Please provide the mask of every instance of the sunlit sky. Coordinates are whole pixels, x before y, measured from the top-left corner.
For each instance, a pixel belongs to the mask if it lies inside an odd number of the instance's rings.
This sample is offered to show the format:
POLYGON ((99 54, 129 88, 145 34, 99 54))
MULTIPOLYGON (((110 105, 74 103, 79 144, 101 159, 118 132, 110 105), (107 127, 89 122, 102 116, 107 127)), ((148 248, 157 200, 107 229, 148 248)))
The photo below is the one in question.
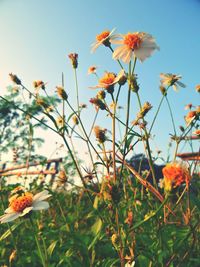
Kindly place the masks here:
MULTIPOLYGON (((182 82, 186 84, 187 88, 181 88, 179 92, 170 91, 169 96, 177 127, 184 124, 184 116, 188 112, 183 108, 187 103, 199 104, 200 97, 195 90, 195 86, 200 83, 200 0, 132 0, 127 1, 113 0, 108 1, 104 0, 98 1, 86 0, 82 1, 58 0, 0 0, 0 31, 1 35, 0 50, 0 86, 2 94, 6 92, 5 87, 10 84, 8 73, 17 74, 28 88, 32 89, 32 82, 40 79, 48 83, 48 89, 50 93, 55 93, 55 86, 61 84, 61 73, 64 72, 66 89, 69 94, 71 103, 75 105, 75 89, 73 72, 67 55, 71 52, 79 53, 79 60, 78 77, 81 102, 88 104, 88 100, 95 95, 94 91, 87 87, 96 85, 97 81, 95 77, 87 75, 87 70, 90 65, 98 65, 98 74, 101 76, 105 70, 115 72, 120 70, 117 62, 112 60, 112 55, 107 48, 101 47, 92 55, 90 48, 97 34, 106 29, 116 28, 116 32, 123 33, 138 31, 148 32, 154 36, 161 50, 156 52, 143 63, 137 63, 136 72, 139 76, 140 90, 142 101, 149 101, 154 108, 148 118, 151 121, 161 97, 159 89, 159 74, 168 72, 183 75, 182 82)), ((165 151, 169 140, 169 133, 173 133, 172 125, 166 103, 164 103, 154 128, 156 137, 153 143, 157 148, 165 151)), ((50 133, 46 134, 47 139, 46 146, 41 152, 49 156, 54 149, 54 144, 57 137, 50 133)), ((92 120, 94 108, 85 111, 86 125, 89 126, 92 120)), ((131 121, 138 107, 134 94, 132 98, 131 121)), ((104 121, 105 114, 102 114, 98 122, 99 126, 109 127, 108 119, 104 121)), ((127 87, 123 87, 120 104, 125 106, 127 87)))

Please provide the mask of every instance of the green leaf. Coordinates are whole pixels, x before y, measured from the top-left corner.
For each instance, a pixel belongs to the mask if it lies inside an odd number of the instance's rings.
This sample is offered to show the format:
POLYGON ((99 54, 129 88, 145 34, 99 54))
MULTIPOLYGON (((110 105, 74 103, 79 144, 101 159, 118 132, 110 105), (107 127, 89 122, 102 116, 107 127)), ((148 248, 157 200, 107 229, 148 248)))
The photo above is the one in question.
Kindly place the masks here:
POLYGON ((0 240, 0 242, 5 239, 10 235, 11 235, 14 230, 20 225, 22 224, 22 220, 20 223, 12 225, 5 233, 1 235, 0 240))
POLYGON ((47 251, 50 257, 51 257, 54 250, 58 242, 58 240, 54 241, 53 241, 48 248, 47 251))
POLYGON ((92 229, 91 229, 94 234, 97 235, 98 234, 102 227, 102 220, 99 218, 98 218, 92 227, 92 229))
POLYGON ((96 209, 98 208, 99 197, 97 195, 94 200, 93 206, 95 210, 96 209))

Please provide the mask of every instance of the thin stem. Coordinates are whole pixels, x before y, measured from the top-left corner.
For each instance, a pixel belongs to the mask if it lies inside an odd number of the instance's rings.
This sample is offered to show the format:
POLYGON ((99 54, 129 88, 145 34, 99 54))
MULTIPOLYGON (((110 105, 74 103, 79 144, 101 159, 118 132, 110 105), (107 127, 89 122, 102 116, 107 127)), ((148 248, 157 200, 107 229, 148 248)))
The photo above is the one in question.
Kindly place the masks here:
MULTIPOLYGON (((147 132, 146 127, 144 127, 145 139, 146 143, 146 147, 148 154, 150 168, 152 173, 153 181, 155 187, 158 191, 157 181, 156 183, 155 171, 154 168, 153 161, 152 157, 151 152, 149 141, 149 134, 147 132)), ((142 109, 142 107, 139 94, 140 93, 136 92, 137 97, 140 109, 141 111, 142 109)), ((143 121, 144 123, 144 119, 143 117, 143 121)))
POLYGON ((116 131, 115 126, 115 119, 116 109, 116 105, 113 94, 111 94, 114 106, 113 110, 112 119, 112 142, 113 158, 113 170, 114 178, 113 176, 115 183, 116 181, 116 166, 115 151, 115 136, 116 134, 115 129, 116 131))
POLYGON ((175 137, 176 135, 176 129, 174 120, 173 115, 169 101, 167 97, 167 96, 166 94, 165 99, 166 99, 170 114, 173 126, 174 132, 175 137))
POLYGON ((162 103, 164 99, 167 94, 167 92, 170 86, 169 85, 166 89, 166 91, 163 95, 160 102, 157 110, 152 123, 149 130, 149 136, 154 125, 156 119, 160 110, 162 103))
POLYGON ((77 105, 78 114, 80 115, 80 111, 79 108, 80 110, 79 103, 79 95, 78 86, 77 73, 75 68, 74 68, 75 82, 76 91, 77 105))
MULTIPOLYGON (((124 69, 120 61, 118 59, 117 61, 119 64, 122 70, 123 69, 124 69)), ((112 52, 114 52, 113 48, 110 46, 109 47, 112 52)))
POLYGON ((41 248, 37 235, 35 231, 35 227, 32 219, 30 216, 30 222, 33 230, 34 236, 36 243, 38 251, 43 267, 47 267, 48 266, 45 261, 45 259, 41 248))

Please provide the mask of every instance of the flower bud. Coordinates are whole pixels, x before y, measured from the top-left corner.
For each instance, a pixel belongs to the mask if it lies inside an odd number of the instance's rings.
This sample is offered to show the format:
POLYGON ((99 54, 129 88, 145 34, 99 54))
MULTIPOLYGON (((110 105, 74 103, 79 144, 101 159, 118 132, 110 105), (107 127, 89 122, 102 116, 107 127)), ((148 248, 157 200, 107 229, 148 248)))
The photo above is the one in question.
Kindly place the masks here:
POLYGON ((11 73, 9 75, 11 79, 15 84, 20 85, 21 85, 21 80, 17 77, 18 76, 11 73))
POLYGON ((99 143, 104 143, 106 141, 106 137, 105 135, 106 129, 103 129, 98 126, 95 126, 93 129, 95 135, 97 140, 98 140, 99 143))
POLYGON ((165 87, 161 85, 161 86, 159 87, 161 92, 165 97, 167 94, 167 92, 165 87))
POLYGON ((75 70, 78 66, 78 54, 76 53, 70 53, 68 56, 71 60, 72 65, 75 70))
POLYGON ((139 86, 137 82, 137 79, 136 75, 129 75, 128 78, 128 82, 129 86, 133 92, 138 92, 139 88, 139 86))
POLYGON ((63 87, 59 86, 56 86, 58 96, 64 100, 67 100, 68 98, 68 96, 63 87))

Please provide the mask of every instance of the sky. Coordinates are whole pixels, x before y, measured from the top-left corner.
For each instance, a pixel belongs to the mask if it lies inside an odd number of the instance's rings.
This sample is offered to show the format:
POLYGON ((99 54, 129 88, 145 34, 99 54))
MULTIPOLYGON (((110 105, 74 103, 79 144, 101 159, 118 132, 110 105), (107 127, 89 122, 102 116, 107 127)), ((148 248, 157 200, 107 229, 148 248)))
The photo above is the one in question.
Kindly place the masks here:
MULTIPOLYGON (((183 75, 182 82, 186 84, 187 88, 181 88, 178 93, 171 90, 168 96, 172 108, 177 129, 180 125, 184 125, 184 116, 188 112, 183 108, 188 102, 198 106, 200 98, 195 90, 195 86, 200 83, 200 53, 199 49, 200 39, 200 0, 129 0, 125 1, 115 0, 105 1, 77 0, 0 0, 0 30, 1 34, 0 51, 0 87, 2 95, 6 93, 6 88, 10 83, 8 75, 11 72, 18 75, 25 85, 32 90, 32 81, 37 80, 42 80, 46 82, 50 94, 55 94, 55 86, 61 85, 61 75, 63 71, 65 78, 65 88, 69 95, 70 102, 75 105, 76 101, 75 94, 74 75, 67 55, 72 52, 78 53, 79 57, 78 77, 80 102, 89 104, 89 100, 97 92, 88 88, 97 84, 96 77, 86 75, 88 67, 97 64, 100 77, 106 71, 116 72, 120 70, 117 62, 113 60, 110 51, 104 47, 99 47, 95 53, 91 54, 91 45, 95 40, 95 36, 106 29, 111 30, 116 27, 116 33, 123 33, 141 31, 152 34, 161 50, 155 52, 152 57, 143 62, 136 65, 142 102, 148 101, 154 106, 147 118, 151 121, 161 98, 159 87, 160 80, 159 73, 173 73, 183 75)), ((166 152, 169 139, 169 133, 173 133, 172 125, 166 103, 164 103, 154 128, 155 140, 152 140, 152 145, 156 148, 166 152)), ((49 132, 40 134, 46 138, 46 145, 39 151, 48 157, 54 151, 57 136, 49 132)), ((90 127, 95 110, 91 107, 85 112, 86 126, 90 127)), ((133 120, 138 108, 134 94, 131 101, 131 120, 133 120)), ((110 127, 110 123, 103 113, 99 117, 98 124, 103 127, 110 127)), ((127 87, 123 88, 120 105, 126 106, 127 87)), ((140 147, 136 152, 140 152, 140 147)))

